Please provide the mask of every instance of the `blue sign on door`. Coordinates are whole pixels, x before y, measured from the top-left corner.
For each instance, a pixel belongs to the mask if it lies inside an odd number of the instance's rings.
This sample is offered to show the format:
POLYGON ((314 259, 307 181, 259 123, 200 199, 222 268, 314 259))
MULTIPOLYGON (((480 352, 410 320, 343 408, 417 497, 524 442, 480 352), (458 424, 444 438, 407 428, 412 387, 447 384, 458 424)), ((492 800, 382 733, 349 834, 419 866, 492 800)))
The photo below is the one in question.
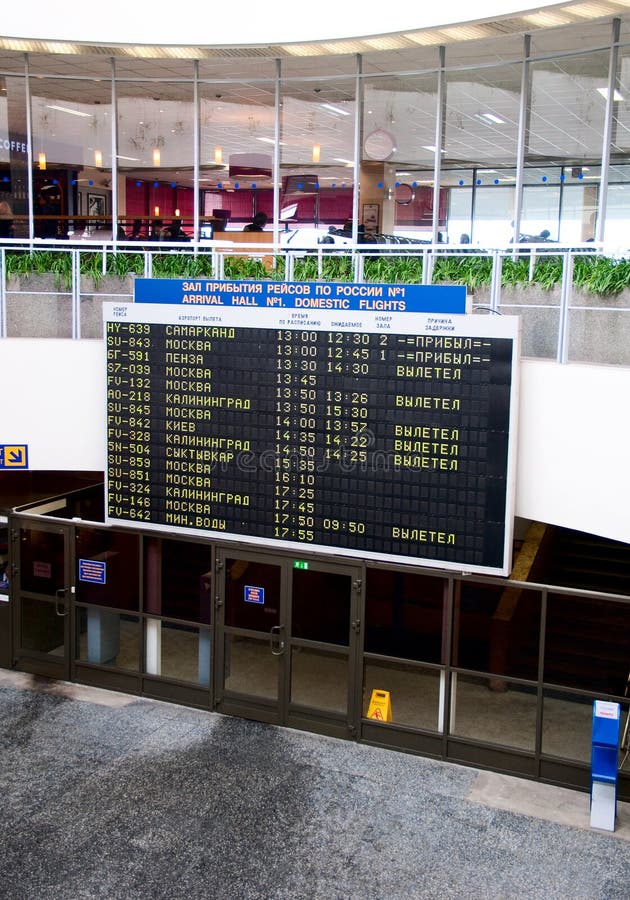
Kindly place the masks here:
POLYGON ((244 585, 244 601, 246 602, 264 605, 264 596, 265 590, 261 587, 244 585))
POLYGON ((106 563, 102 561, 83 559, 79 559, 79 581, 88 582, 96 584, 106 584, 106 563))

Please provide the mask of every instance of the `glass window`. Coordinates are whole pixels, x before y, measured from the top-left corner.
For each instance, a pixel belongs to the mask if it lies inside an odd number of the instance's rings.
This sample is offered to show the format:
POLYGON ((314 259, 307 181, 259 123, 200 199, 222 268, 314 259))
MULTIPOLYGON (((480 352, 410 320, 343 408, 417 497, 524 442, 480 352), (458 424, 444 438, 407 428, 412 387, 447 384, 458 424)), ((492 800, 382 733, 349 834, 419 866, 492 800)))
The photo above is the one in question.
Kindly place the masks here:
POLYGON ((7 599, 4 595, 8 594, 10 586, 9 577, 9 542, 8 525, 0 523, 0 602, 7 599))
MULTIPOLYGON (((116 83, 118 124, 117 137, 117 157, 119 176, 119 223, 128 239, 187 242, 194 234, 194 107, 192 82, 163 81, 135 82, 121 80, 116 83)), ((192 75, 189 62, 185 69, 192 75)))
POLYGON ((133 615, 91 607, 76 606, 76 659, 96 665, 112 667, 134 671, 139 671, 141 638, 139 617, 133 615))
POLYGON ((392 718, 394 724, 434 731, 441 731, 440 711, 443 700, 442 686, 444 674, 438 670, 405 664, 399 664, 369 659, 364 667, 363 702, 362 716, 367 716, 373 691, 387 691, 390 695, 392 718))
POLYGON ((28 146, 25 89, 25 78, 6 76, 0 76, 0 133, 4 138, 0 143, 0 201, 2 212, 0 216, 0 238, 28 236, 28 146))
POLYGON ((591 756, 593 703, 592 699, 559 692, 545 691, 543 701, 542 752, 546 755, 575 760, 586 763, 590 762, 591 756))
POLYGON ((292 599, 292 616, 291 633, 294 638, 348 646, 350 630, 351 577, 347 575, 311 570, 293 570, 292 599))
POLYGON ((341 654, 302 647, 293 647, 291 661, 291 703, 299 705, 344 714, 347 710, 348 680, 348 657, 341 654))
MULTIPOLYGON (((540 624, 541 597, 538 591, 499 585, 492 585, 466 580, 459 583, 459 596, 457 589, 454 603, 453 666, 501 675, 536 680, 538 671, 538 647, 540 624)), ((500 688, 501 679, 496 679, 496 686, 500 688)))
POLYGON ((443 664, 443 613, 448 582, 441 578, 424 575, 373 569, 367 569, 366 589, 365 652, 443 664))
POLYGON ((19 604, 20 614, 20 643, 22 648, 48 654, 63 659, 65 651, 65 618, 59 615, 55 603, 27 597, 22 597, 19 604))
MULTIPOLYGON (((476 193, 485 195, 479 204, 475 203, 472 225, 460 222, 448 222, 448 238, 451 243, 458 242, 462 233, 468 234, 474 242, 498 247, 509 241, 510 223, 513 217, 513 169, 516 164, 521 82, 521 64, 447 71, 446 114, 445 118, 443 155, 444 161, 467 160, 475 170, 475 186, 484 188, 476 193)), ((452 191, 453 179, 449 165, 445 165, 442 174, 442 184, 447 193, 452 191)), ((463 182, 470 184, 470 177, 463 182)))
POLYGON ((504 682, 501 691, 492 690, 489 682, 485 679, 453 674, 452 684, 450 720, 450 733, 480 741, 525 750, 534 751, 537 702, 536 689, 517 684, 504 682))
POLYGON ((76 530, 76 549, 78 570, 76 588, 76 597, 78 602, 129 610, 139 610, 139 538, 136 534, 79 526, 76 530), (95 562, 102 573, 102 579, 90 576, 88 581, 84 572, 85 562, 95 562))
MULTIPOLYGON (((630 604, 616 603, 597 599, 557 594, 550 594, 548 598, 545 643, 544 680, 549 683, 622 696, 626 687, 628 672, 628 648, 630 644, 630 604)), ((588 565, 588 560, 586 556, 583 565, 588 565)))
POLYGON ((304 240, 309 235, 308 245, 316 246, 318 239, 327 233, 329 226, 343 227, 352 217, 354 178, 355 78, 322 78, 314 82, 283 78, 281 85, 280 152, 280 216, 290 230, 306 231, 290 242, 295 245, 296 240, 304 240))
POLYGON ((279 624, 280 608, 281 566, 242 559, 226 559, 226 590, 225 623, 228 626, 269 633, 271 627, 279 624))
MULTIPOLYGON (((592 53, 535 62, 530 66, 531 80, 530 117, 525 154, 525 166, 537 169, 546 162, 566 161, 567 168, 563 172, 565 184, 598 184, 590 178, 596 174, 591 167, 600 165, 606 103, 601 91, 608 83, 609 52, 601 51, 592 53)), ((593 236, 595 224, 592 214, 592 197, 588 192, 583 195, 584 206, 575 210, 569 219, 568 207, 562 211, 562 239, 581 241, 593 236)), ((547 201, 538 195, 537 204, 540 214, 546 208, 549 213, 549 222, 536 221, 536 227, 541 223, 555 240, 557 229, 559 196, 555 179, 551 178, 544 183, 541 176, 540 187, 542 194, 549 194, 547 201)))
POLYGON ((210 632, 206 629, 200 629, 185 625, 147 618, 145 640, 145 666, 147 673, 175 680, 208 685, 210 678, 210 632))
POLYGON ((57 591, 66 586, 65 577, 64 532, 54 532, 36 528, 22 527, 20 531, 20 590, 54 597, 57 591))
POLYGON ((41 238, 56 238, 89 235, 105 240, 112 239, 111 181, 112 177, 111 142, 112 116, 110 80, 34 78, 30 80, 33 139, 35 236, 41 238))
POLYGON ((269 640, 264 640, 229 634, 225 636, 224 651, 224 680, 225 690, 229 692, 254 696, 270 700, 278 700, 278 657, 269 652, 269 640))
POLYGON ((252 222, 256 213, 265 213, 271 227, 273 208, 273 159, 275 132, 275 80, 261 80, 247 82, 200 82, 199 87, 199 123, 200 141, 201 237, 211 237, 216 232, 239 231, 252 222))
MULTIPOLYGON (((434 151, 437 108, 437 76, 434 72, 415 76, 369 77, 365 79, 363 114, 363 144, 361 150, 360 189, 360 221, 368 232, 372 227, 364 213, 365 206, 378 208, 377 220, 372 230, 385 234, 398 234, 418 238, 430 238, 432 224, 434 151)), ((447 208, 444 204, 444 223, 447 208)))
POLYGON ((211 551, 210 546, 191 542, 146 537, 144 544, 144 570, 145 596, 144 609, 151 614, 209 624, 211 613, 211 588, 212 584, 211 551))

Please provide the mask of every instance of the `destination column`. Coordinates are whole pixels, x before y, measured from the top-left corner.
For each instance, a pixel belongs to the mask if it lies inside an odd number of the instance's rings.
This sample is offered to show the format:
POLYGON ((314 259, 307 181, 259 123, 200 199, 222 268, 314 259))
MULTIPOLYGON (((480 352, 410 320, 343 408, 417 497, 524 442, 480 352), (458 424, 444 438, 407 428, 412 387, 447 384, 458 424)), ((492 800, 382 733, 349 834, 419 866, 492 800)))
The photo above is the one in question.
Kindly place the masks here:
POLYGON ((153 499, 154 521, 168 525, 218 531, 239 530, 244 511, 250 504, 250 495, 235 488, 233 474, 238 471, 237 456, 249 450, 252 406, 252 376, 244 381, 238 373, 238 365, 252 365, 241 345, 238 328, 167 325, 162 327, 160 384, 155 396, 160 416, 153 429, 153 461, 155 468, 153 499))

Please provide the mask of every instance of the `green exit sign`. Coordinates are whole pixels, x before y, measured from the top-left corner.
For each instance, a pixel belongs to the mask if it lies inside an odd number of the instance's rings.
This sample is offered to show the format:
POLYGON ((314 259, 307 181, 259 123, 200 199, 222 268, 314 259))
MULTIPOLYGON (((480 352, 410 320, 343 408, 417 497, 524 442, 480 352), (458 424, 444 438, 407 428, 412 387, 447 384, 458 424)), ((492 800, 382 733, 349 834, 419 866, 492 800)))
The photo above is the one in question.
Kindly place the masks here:
POLYGON ((309 569, 309 565, 308 561, 300 560, 293 560, 293 569, 307 570, 309 569))

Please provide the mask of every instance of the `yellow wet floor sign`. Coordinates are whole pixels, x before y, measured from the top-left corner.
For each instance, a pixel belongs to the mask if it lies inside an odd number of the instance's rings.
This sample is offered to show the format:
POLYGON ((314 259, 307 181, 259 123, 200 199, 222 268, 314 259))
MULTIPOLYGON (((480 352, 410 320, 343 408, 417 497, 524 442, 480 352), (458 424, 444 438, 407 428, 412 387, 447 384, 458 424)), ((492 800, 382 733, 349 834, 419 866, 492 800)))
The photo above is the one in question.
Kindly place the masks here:
POLYGON ((392 722, 392 716, 390 692, 376 689, 372 691, 367 718, 388 722, 392 722))

